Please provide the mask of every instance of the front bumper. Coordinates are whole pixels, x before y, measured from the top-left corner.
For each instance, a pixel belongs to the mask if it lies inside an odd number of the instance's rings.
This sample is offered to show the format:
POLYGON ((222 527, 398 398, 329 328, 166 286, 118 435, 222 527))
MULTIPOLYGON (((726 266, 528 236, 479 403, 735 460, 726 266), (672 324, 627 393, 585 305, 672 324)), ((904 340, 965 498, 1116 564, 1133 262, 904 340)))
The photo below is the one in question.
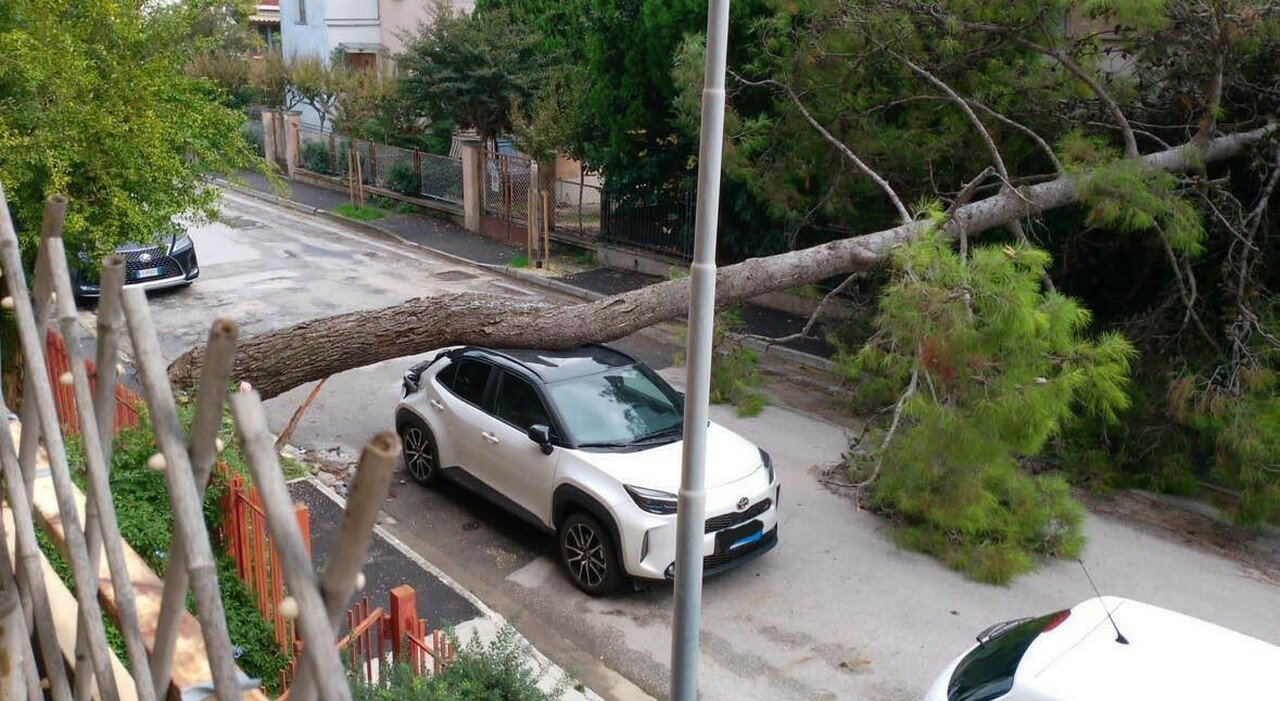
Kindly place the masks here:
MULTIPOLYGON (((189 284, 199 276, 200 269, 194 247, 190 247, 168 254, 159 256, 156 252, 163 249, 151 249, 152 256, 143 261, 137 251, 124 252, 126 259, 126 273, 125 286, 149 290, 170 288, 189 284)), ((75 293, 81 298, 96 298, 100 296, 100 287, 95 271, 93 277, 82 273, 73 279, 75 293)))
MULTIPOLYGON (((713 490, 708 494, 701 549, 704 577, 716 574, 744 564, 776 547, 778 536, 778 498, 780 489, 778 481, 764 488, 762 479, 746 508, 738 509, 735 504, 743 491, 740 487, 713 490)), ((675 515, 657 516, 630 507, 631 514, 620 520, 624 566, 629 576, 645 580, 672 581, 674 577, 677 539, 675 515)))

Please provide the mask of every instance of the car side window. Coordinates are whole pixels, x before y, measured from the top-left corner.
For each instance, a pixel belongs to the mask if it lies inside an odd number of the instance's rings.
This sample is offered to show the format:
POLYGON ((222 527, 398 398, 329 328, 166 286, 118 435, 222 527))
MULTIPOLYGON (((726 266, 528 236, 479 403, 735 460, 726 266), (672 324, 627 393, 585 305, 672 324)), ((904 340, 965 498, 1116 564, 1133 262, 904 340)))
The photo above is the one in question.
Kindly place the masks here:
POLYGON ((527 431, 531 426, 540 424, 550 426, 550 416, 536 390, 530 383, 510 373, 504 373, 496 396, 494 412, 497 417, 515 426, 523 431, 527 431))
POLYGON ((492 367, 487 363, 468 358, 464 358, 456 362, 456 370, 449 376, 442 378, 446 387, 459 397, 477 406, 482 406, 485 391, 492 367))

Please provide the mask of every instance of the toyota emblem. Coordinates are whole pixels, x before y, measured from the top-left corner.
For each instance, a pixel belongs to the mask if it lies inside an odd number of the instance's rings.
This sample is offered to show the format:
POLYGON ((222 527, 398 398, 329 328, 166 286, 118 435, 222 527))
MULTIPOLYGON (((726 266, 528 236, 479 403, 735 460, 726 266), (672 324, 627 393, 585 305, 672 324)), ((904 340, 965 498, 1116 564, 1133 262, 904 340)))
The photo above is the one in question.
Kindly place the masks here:
POLYGON ((140 260, 145 263, 150 261, 152 259, 152 255, 149 253, 142 253, 140 256, 140 260))
POLYGON ((744 497, 737 500, 736 507, 738 511, 742 511, 748 506, 749 502, 748 498, 744 497))

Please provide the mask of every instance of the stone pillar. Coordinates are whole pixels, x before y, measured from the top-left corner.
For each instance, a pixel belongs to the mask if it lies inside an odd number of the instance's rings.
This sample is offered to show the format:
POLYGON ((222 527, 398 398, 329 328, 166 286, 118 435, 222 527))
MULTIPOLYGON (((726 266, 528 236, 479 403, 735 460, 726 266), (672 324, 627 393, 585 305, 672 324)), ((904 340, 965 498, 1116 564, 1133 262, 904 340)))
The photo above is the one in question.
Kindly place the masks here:
POLYGON ((264 150, 264 157, 269 164, 277 164, 277 152, 276 123, 279 117, 278 111, 264 109, 261 114, 263 128, 264 150))
POLYGON ((464 228, 473 233, 479 234, 483 210, 484 184, 484 153, 480 140, 464 141, 461 148, 463 179, 463 208, 464 228))
POLYGON ((288 113, 284 116, 285 128, 285 166, 288 177, 292 179, 300 164, 301 142, 300 144, 301 117, 299 112, 294 111, 288 113))

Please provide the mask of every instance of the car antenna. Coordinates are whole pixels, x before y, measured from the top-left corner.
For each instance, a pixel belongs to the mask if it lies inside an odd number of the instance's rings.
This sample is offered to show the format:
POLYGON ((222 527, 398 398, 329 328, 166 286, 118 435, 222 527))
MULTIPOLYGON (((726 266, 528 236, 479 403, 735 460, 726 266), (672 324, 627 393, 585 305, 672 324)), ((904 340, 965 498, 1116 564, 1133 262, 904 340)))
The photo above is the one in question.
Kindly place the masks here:
POLYGON ((1129 641, 1120 631, 1105 603, 1101 595, 1093 581, 1082 559, 1077 559, 1085 574, 1095 594, 1102 605, 1104 612, 1117 634, 1116 642, 1124 645, 1128 645, 1129 641))

